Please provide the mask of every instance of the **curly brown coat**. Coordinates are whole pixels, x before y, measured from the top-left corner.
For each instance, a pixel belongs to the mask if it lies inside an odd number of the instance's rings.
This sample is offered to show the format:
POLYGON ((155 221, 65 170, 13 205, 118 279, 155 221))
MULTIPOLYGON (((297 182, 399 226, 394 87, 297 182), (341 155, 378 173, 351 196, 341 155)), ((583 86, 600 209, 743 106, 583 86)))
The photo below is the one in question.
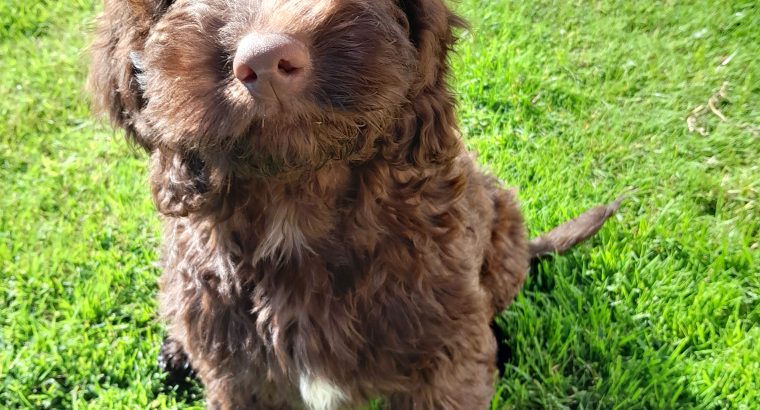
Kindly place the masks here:
MULTIPOLYGON (((164 221, 163 275, 160 280, 160 313, 167 324, 171 354, 186 356, 204 384, 209 408, 314 409, 354 408, 381 396, 391 409, 485 409, 493 393, 496 343, 489 325, 494 315, 509 306, 524 281, 532 254, 569 248, 578 239, 572 233, 561 249, 546 243, 529 245, 515 198, 497 180, 479 171, 458 137, 452 95, 446 83, 447 55, 455 40, 452 29, 464 23, 439 0, 106 0, 92 48, 93 60, 89 83, 96 103, 135 142, 150 152, 150 180, 155 204, 164 221), (233 74, 230 66, 242 37, 251 31, 285 33, 301 40, 309 49, 312 67, 307 87, 275 106, 255 99, 233 74)), ((584 223, 592 235, 609 214, 584 223)))

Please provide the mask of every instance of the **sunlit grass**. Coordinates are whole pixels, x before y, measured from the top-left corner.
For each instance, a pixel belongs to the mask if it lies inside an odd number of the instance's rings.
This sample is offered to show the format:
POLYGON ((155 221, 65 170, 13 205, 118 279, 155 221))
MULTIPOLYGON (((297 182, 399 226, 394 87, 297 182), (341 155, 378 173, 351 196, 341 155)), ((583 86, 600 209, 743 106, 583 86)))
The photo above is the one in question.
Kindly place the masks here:
MULTIPOLYGON (((588 2, 461 0, 456 6, 472 23, 452 58, 461 126, 468 145, 479 154, 479 160, 510 185, 517 187, 531 233, 539 233, 588 207, 628 191, 630 197, 619 214, 589 244, 539 265, 516 304, 496 320, 508 336, 502 342, 510 354, 493 408, 756 408, 760 400, 760 64, 760 6, 750 1, 643 2, 615 1, 588 2), (715 111, 705 107, 725 82, 726 98, 713 99, 715 111), (702 105, 692 121, 694 132, 688 131, 687 118, 702 105)), ((84 49, 98 2, 81 0, 43 1, 8 0, 0 4, 0 318, 0 408, 202 408, 197 389, 180 394, 165 390, 155 360, 163 331, 155 319, 156 266, 159 224, 149 198, 144 156, 129 149, 119 136, 91 118, 83 87, 87 59, 84 49)))

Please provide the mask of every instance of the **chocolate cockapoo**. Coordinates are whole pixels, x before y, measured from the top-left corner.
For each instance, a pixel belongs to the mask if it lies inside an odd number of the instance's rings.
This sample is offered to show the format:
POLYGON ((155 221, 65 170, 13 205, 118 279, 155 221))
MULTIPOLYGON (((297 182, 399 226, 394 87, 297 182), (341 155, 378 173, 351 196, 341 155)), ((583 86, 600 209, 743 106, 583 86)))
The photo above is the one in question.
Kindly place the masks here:
POLYGON ((455 40, 451 30, 464 24, 441 0, 106 0, 93 45, 90 84, 95 104, 150 154, 150 183, 155 204, 164 221, 163 275, 160 280, 160 313, 169 331, 164 352, 171 368, 186 358, 204 385, 209 409, 353 409, 379 397, 391 409, 485 409, 494 391, 496 342, 489 325, 494 315, 506 308, 522 286, 532 257, 547 252, 562 251, 595 233, 618 205, 598 207, 530 243, 514 195, 491 176, 479 171, 458 136, 452 95, 447 83, 447 55, 455 40))

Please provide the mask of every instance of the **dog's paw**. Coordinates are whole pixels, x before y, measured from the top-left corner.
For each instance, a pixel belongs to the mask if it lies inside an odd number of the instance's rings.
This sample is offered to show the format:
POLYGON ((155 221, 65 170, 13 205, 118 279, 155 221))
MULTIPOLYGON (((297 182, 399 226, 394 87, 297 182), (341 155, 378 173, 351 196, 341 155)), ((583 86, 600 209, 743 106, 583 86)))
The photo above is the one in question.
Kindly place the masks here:
POLYGON ((159 368, 165 372, 166 376, 165 383, 170 386, 176 386, 179 388, 187 388, 195 377, 195 373, 182 346, 173 339, 166 337, 163 342, 162 346, 157 359, 159 368))

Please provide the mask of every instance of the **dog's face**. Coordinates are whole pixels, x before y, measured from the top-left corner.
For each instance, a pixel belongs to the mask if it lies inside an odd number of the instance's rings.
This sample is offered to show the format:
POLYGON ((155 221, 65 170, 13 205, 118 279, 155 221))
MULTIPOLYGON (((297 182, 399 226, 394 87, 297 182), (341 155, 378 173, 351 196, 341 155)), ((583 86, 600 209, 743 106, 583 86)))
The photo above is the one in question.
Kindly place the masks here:
POLYGON ((441 80, 447 50, 451 42, 451 25, 459 22, 440 0, 107 0, 94 49, 94 62, 90 79, 98 102, 108 108, 117 122, 148 150, 166 147, 176 151, 199 152, 203 158, 226 152, 258 169, 276 172, 294 168, 315 167, 332 158, 346 158, 369 149, 417 93, 441 80))
POLYGON ((344 155, 363 135, 365 127, 385 128, 384 122, 405 99, 415 72, 415 55, 401 10, 389 1, 363 0, 181 0, 172 5, 152 29, 142 54, 135 63, 142 72, 138 78, 146 102, 144 115, 161 143, 203 150, 234 144, 250 148, 254 160, 267 162, 267 154, 278 166, 299 167, 333 156, 344 155))

